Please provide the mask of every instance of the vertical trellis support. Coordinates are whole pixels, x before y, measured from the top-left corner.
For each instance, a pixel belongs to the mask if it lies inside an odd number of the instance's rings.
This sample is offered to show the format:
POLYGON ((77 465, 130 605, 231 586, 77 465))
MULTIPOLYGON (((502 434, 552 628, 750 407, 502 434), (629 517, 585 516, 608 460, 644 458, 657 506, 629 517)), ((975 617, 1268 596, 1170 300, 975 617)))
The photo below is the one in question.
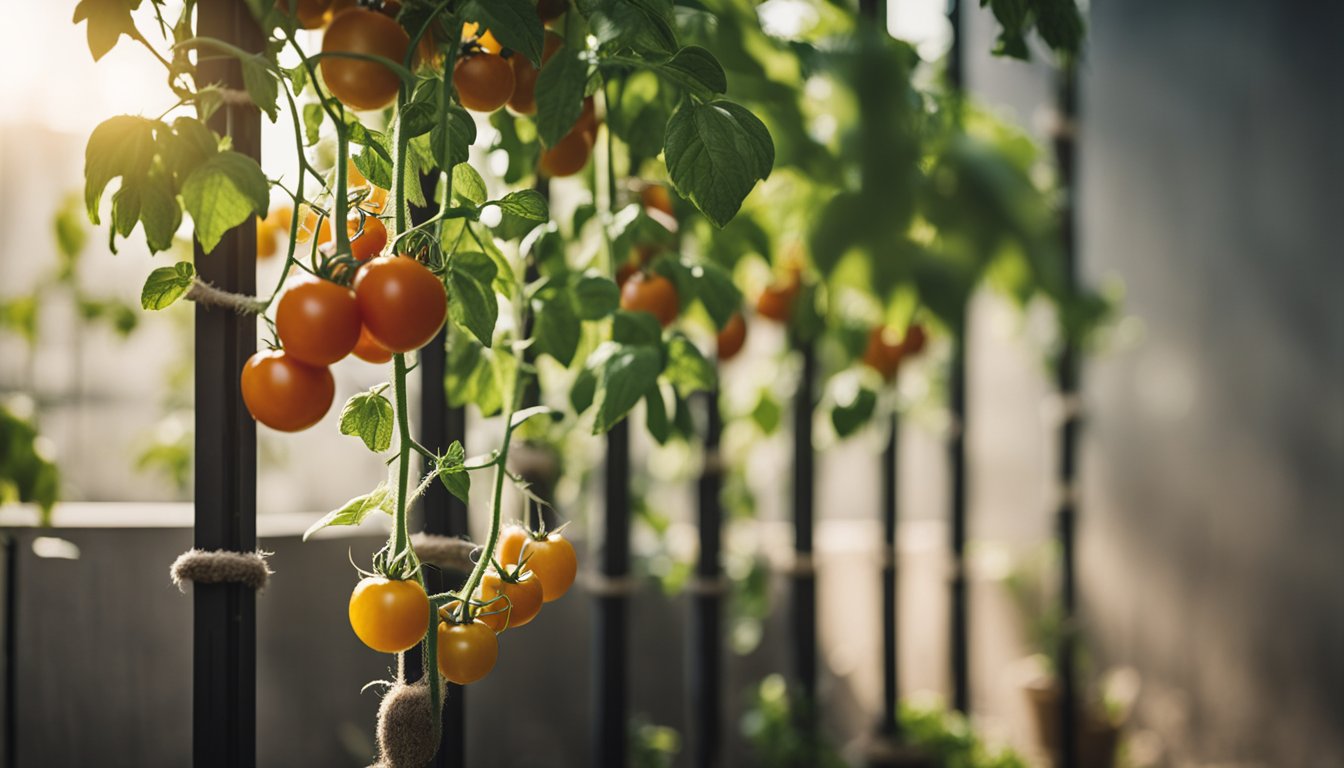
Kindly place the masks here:
MULTIPOLYGON (((967 532, 967 504, 965 435, 967 430, 966 391, 966 342, 969 331, 967 310, 964 306, 954 335, 948 386, 951 421, 948 442, 948 455, 950 472, 949 547, 950 552, 949 617, 950 677, 953 707, 958 711, 970 714, 968 577, 965 556, 967 532)), ((948 53, 947 80, 956 100, 964 89, 964 77, 962 17, 962 0, 951 0, 948 12, 952 30, 952 43, 948 53)))
POLYGON ((816 622, 816 578, 814 556, 814 452, 812 435, 817 363, 814 343, 810 339, 798 342, 802 363, 800 376, 793 404, 794 458, 793 504, 795 561, 792 572, 792 608, 794 651, 794 674, 800 686, 801 702, 798 725, 802 731, 805 745, 810 748, 816 744, 817 645, 816 622))
POLYGON ((618 768, 626 763, 628 716, 627 685, 628 656, 627 615, 628 608, 626 590, 630 565, 630 433, 628 420, 623 420, 611 428, 607 436, 603 528, 603 543, 599 558, 599 574, 594 586, 596 605, 596 622, 593 651, 595 673, 594 764, 600 768, 618 768))
MULTIPOLYGON (((256 547, 256 456, 255 423, 245 409, 240 392, 240 372, 256 345, 256 318, 227 309, 198 304, 195 311, 195 514, 194 547, 209 550, 255 551, 256 547)), ((254 591, 242 584, 199 584, 194 585, 193 720, 193 765, 199 768, 252 766, 256 764, 256 627, 254 591)), ((212 253, 206 255, 196 244, 195 263, 201 279, 225 291, 255 294, 255 224, 251 219, 227 233, 212 253)), ((200 36, 218 38, 248 52, 262 50, 262 36, 243 0, 218 0, 198 6, 198 28, 200 36)), ((230 137, 234 151, 260 159, 260 113, 252 104, 227 102, 208 120, 212 130, 230 137)), ((235 90, 245 88, 238 60, 227 57, 206 57, 200 64, 200 81, 220 83, 235 90)))
MULTIPOLYGON (((1076 672, 1077 621, 1075 548, 1076 504, 1076 465, 1080 412, 1078 404, 1079 374, 1078 350, 1075 339, 1066 331, 1056 370, 1058 393, 1060 399, 1059 470, 1059 497, 1056 521, 1061 560, 1061 630, 1056 651, 1060 693, 1060 752, 1058 764, 1064 768, 1074 768, 1080 764, 1077 740, 1079 711, 1076 672)), ((1077 289, 1077 195, 1076 162, 1077 71, 1074 57, 1066 54, 1059 73, 1056 120, 1053 139, 1061 192, 1060 228, 1061 246, 1067 290, 1070 295, 1077 289)))
POLYGON ((897 568, 898 564, 897 535, 898 509, 898 451, 900 419, 894 410, 889 419, 889 435, 883 454, 881 496, 883 528, 882 596, 883 712, 879 734, 893 740, 899 737, 898 703, 899 699, 898 654, 897 568))
POLYGON ((716 390, 705 394, 706 427, 704 437, 704 467, 698 483, 698 515, 699 549, 692 599, 690 673, 688 698, 692 716, 692 763, 700 768, 714 768, 721 765, 721 737, 720 733, 722 645, 721 620, 724 583, 721 565, 722 511, 720 496, 722 486, 723 464, 719 450, 720 435, 722 429, 719 394, 716 390))

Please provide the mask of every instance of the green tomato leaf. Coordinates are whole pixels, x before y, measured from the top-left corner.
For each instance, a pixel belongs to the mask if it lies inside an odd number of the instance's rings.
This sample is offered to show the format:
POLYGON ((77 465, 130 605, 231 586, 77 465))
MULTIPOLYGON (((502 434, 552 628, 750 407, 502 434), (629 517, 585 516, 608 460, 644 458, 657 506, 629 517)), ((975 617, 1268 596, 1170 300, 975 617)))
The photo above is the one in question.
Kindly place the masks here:
POLYGON ((86 146, 85 161, 85 202, 91 221, 98 225, 100 201, 108 183, 118 177, 136 182, 146 176, 155 153, 154 131, 163 124, 137 116, 117 116, 104 121, 95 128, 86 146))
POLYGON ((174 237, 182 221, 182 211, 174 192, 171 180, 162 173, 154 170, 149 176, 146 182, 140 189, 140 210, 139 215, 151 253, 166 251, 172 246, 174 237))
POLYGON ((495 262, 485 253, 467 251, 455 254, 448 262, 447 284, 449 297, 449 313, 455 323, 469 331, 486 347, 491 345, 500 306, 491 286, 497 273, 495 262))
POLYGON ((359 437, 370 451, 379 452, 387 451, 390 446, 395 420, 393 408, 390 402, 381 393, 388 385, 380 384, 366 392, 354 395, 347 401, 341 413, 339 429, 341 434, 359 437))
POLYGON ((543 222, 549 219, 549 209, 546 199, 535 189, 526 189, 508 193, 505 197, 492 203, 498 206, 504 214, 513 216, 532 221, 543 222))
POLYGON ((663 395, 660 387, 655 383, 646 394, 644 398, 646 405, 646 425, 650 433, 659 444, 665 444, 671 436, 672 429, 663 395))
POLYGON ((680 49, 670 60, 658 66, 663 75, 696 94, 705 98, 725 93, 727 89, 727 79, 723 68, 714 55, 704 48, 697 46, 688 46, 680 49))
POLYGON ((519 410, 514 413, 510 421, 510 429, 516 429, 531 418, 542 415, 553 415, 555 412, 549 406, 535 406, 519 410))
POLYGON ((576 377, 570 391, 570 402, 576 413, 581 414, 591 407, 595 394, 597 379, 592 368, 585 366, 576 377))
POLYGON ((459 163, 452 168, 452 192, 454 197, 475 207, 481 207, 487 198, 487 192, 485 182, 473 167, 466 163, 459 163))
POLYGON ((605 49, 616 49, 627 48, 644 53, 669 55, 678 50, 678 43, 672 21, 672 3, 665 0, 599 0, 584 3, 589 9, 582 14, 588 18, 589 28, 605 49))
POLYGON ((448 448, 445 454, 436 460, 435 474, 447 489, 451 493, 465 503, 469 502, 470 482, 470 476, 465 467, 465 452, 461 442, 455 440, 448 448))
POLYGON ((430 145, 437 167, 441 169, 450 169, 458 164, 467 162, 469 158, 469 148, 476 141, 477 133, 476 124, 467 111, 455 103, 446 109, 446 120, 442 123, 436 123, 430 133, 430 145))
POLYGON ((97 61, 115 46, 122 34, 135 39, 138 33, 131 16, 131 11, 139 7, 141 0, 81 0, 74 9, 73 23, 87 22, 87 34, 88 46, 94 60, 97 61))
POLYGON ((562 290, 553 289, 544 291, 534 302, 536 309, 534 334, 536 350, 539 354, 548 354, 564 366, 569 366, 572 362, 580 341, 582 326, 569 294, 562 290))
POLYGON ((713 320, 718 329, 722 329, 730 319, 742 306, 742 295, 734 284, 731 276, 727 271, 715 264, 707 263, 693 266, 690 270, 692 282, 692 294, 704 307, 713 320))
POLYGON ((559 48, 540 70, 536 85, 536 99, 537 105, 536 126, 541 142, 547 146, 553 146, 573 128, 582 111, 588 76, 588 65, 571 46, 566 45, 559 48))
POLYGON ((701 353, 697 347, 685 336, 678 333, 670 337, 667 344, 667 364, 663 374, 682 397, 688 397, 693 393, 712 390, 716 384, 716 376, 714 367, 701 353))
POLYGON ((321 125, 325 117, 325 112, 319 103, 306 103, 302 109, 302 115, 305 134, 305 143, 309 146, 315 145, 319 141, 321 125))
POLYGON ((528 0, 470 0, 462 7, 461 16, 466 21, 475 21, 490 32, 503 46, 524 54, 535 66, 540 66, 543 46, 544 30, 533 3, 528 0))
POLYGON ((195 225, 197 238, 206 254, 211 252, 227 231, 247 220, 249 216, 266 214, 269 203, 269 189, 267 180, 256 161, 237 152, 226 150, 210 158, 188 176, 181 189, 182 200, 195 225))
POLYGON ((153 270, 147 278, 141 293, 141 307, 146 310, 161 310, 169 306, 179 299, 191 288, 195 274, 194 265, 184 261, 169 267, 163 267, 153 270))
POLYGON ((622 344, 655 346, 661 344, 662 330, 656 318, 647 312, 635 312, 621 309, 614 312, 612 337, 614 341, 622 344))
POLYGON ((349 500, 341 507, 328 513, 308 528, 302 537, 305 542, 319 530, 334 526, 358 526, 369 514, 380 511, 390 515, 394 515, 395 499, 395 490, 385 482, 380 482, 378 486, 371 492, 349 500))
POLYGON ((276 77, 269 67, 269 63, 262 55, 253 55, 239 58, 245 88, 252 100, 268 117, 272 123, 276 122, 278 115, 278 83, 276 77))
POLYGON ((769 177, 774 161, 773 141, 763 123, 745 108, 725 100, 697 104, 688 100, 673 115, 667 125, 665 157, 669 175, 678 192, 688 199, 716 225, 722 228, 736 213, 756 182, 769 177))
POLYGON ((837 402, 831 413, 832 423, 838 435, 842 437, 848 437, 857 431, 870 420, 874 412, 877 400, 877 395, 874 391, 866 387, 860 387, 849 397, 843 402, 837 402))
POLYGON ((781 405, 768 389, 763 389, 757 402, 750 415, 763 434, 771 435, 778 429, 782 421, 783 410, 781 405))
POLYGON ((596 417, 593 434, 602 434, 626 417, 635 404, 655 385, 661 367, 660 352, 656 347, 645 345, 622 346, 608 341, 596 350, 589 362, 590 367, 596 361, 597 377, 595 392, 596 417))
POLYGON ((595 272, 590 272, 582 275, 572 282, 570 289, 572 298, 578 317, 584 320, 599 320, 609 316, 619 308, 620 290, 614 281, 595 272))

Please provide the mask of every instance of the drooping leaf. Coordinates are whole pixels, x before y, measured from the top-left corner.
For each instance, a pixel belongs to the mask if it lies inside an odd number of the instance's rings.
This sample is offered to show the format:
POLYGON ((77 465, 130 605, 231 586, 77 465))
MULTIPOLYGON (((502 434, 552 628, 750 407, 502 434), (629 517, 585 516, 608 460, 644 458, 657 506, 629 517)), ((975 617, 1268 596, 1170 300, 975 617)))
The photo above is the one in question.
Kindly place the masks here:
POLYGON ((226 232, 247 220, 249 216, 266 214, 269 203, 269 190, 266 178, 255 160, 230 150, 221 152, 207 160, 188 176, 181 189, 182 200, 195 225, 196 235, 205 253, 211 252, 226 232))
POLYGON ((700 96, 706 98, 725 93, 727 89, 727 78, 722 66, 711 52, 702 47, 696 46, 688 46, 682 48, 668 61, 659 65, 659 70, 667 77, 700 96))
POLYGON ((350 499, 341 507, 328 513, 308 528, 303 535, 304 542, 321 529, 334 526, 358 526, 369 514, 380 511, 390 515, 394 514, 395 500, 395 489, 390 487, 386 482, 381 482, 372 492, 350 499))
POLYGON ((538 135, 545 146, 553 146, 571 130, 581 114, 588 77, 588 66, 570 46, 563 46, 557 50, 540 70, 536 85, 536 99, 537 105, 536 124, 538 135))
POLYGON ((668 120, 665 155, 670 178, 680 194, 689 200, 716 225, 722 227, 732 218, 757 182, 769 176, 774 160, 773 143, 763 123, 746 109, 726 99, 698 104, 688 101, 668 120))
POLYGON ((449 301, 449 313, 453 321, 470 332, 485 346, 491 346, 500 305, 491 286, 498 272, 495 262, 486 254, 473 251, 456 253, 448 262, 447 282, 449 301))
POLYGON ((522 53, 536 66, 540 66, 544 33, 535 5, 527 0, 470 0, 462 6, 461 15, 464 20, 477 22, 491 33, 503 46, 522 53))
POLYGON ((465 503, 469 503, 470 481, 470 475, 465 466, 465 452, 461 442, 455 440, 450 445, 444 455, 436 460, 435 474, 449 492, 465 503))
POLYGON ((99 202, 108 183, 117 176, 137 182, 146 175, 155 153, 154 132, 161 123, 140 117, 123 115, 108 119, 95 128, 86 146, 85 159, 85 202, 92 223, 99 224, 99 202))
POLYGON ((713 366, 687 337, 678 333, 671 336, 667 344, 667 361, 664 375, 682 397, 688 397, 693 393, 712 390, 715 386, 717 378, 713 366))
POLYGON ((381 384, 368 391, 357 394, 348 399, 341 412, 339 429, 341 434, 359 437, 371 452, 385 452, 390 447, 395 421, 393 406, 382 394, 387 385, 381 384))
POLYGON ((74 9, 73 23, 87 22, 87 34, 88 46, 94 60, 97 61, 115 46, 121 35, 126 35, 133 38, 138 34, 131 16, 131 11, 139 7, 141 0, 80 0, 74 9))
POLYGON ((656 347, 645 345, 634 345, 624 346, 608 343, 593 353, 598 359, 595 395, 596 416, 594 426, 594 434, 602 434, 623 419, 656 381, 661 368, 659 351, 656 347))

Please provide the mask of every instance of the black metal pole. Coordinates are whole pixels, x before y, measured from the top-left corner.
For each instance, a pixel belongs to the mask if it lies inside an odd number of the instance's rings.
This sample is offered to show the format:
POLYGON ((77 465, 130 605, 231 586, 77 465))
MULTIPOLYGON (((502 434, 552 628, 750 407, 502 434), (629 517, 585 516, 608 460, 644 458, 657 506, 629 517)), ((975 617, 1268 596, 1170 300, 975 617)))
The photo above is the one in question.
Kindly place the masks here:
POLYGON ((595 670, 594 765, 600 768, 621 768, 627 761, 627 670, 628 666, 627 601, 624 589, 630 566, 630 487, 629 422, 624 419, 608 432, 606 452, 604 530, 603 543, 599 559, 599 580, 596 590, 596 625, 593 649, 595 670))
MULTIPOLYGON (((207 550, 255 551, 256 453, 255 424, 242 402, 239 378, 245 362, 256 349, 256 317, 198 303, 195 312, 195 547, 207 550)), ((254 591, 242 584, 194 584, 193 763, 196 768, 235 768, 256 765, 256 624, 254 591)), ((226 234, 214 251, 206 256, 196 244, 195 263, 201 279, 223 290, 250 295, 255 293, 255 224, 252 218, 226 234)), ((198 6, 198 34, 220 39, 247 51, 260 51, 264 41, 246 3, 241 0, 218 0, 198 6)), ((260 159, 260 113, 254 105, 231 103, 222 105, 209 120, 210 128, 231 138, 233 150, 260 159)), ((216 56, 200 62, 201 80, 239 89, 245 87, 237 59, 216 56)))
MULTIPOLYGON (((966 380, 966 364, 967 312, 964 306, 954 336, 949 375, 949 404, 952 420, 948 449, 950 469, 950 618, 949 635, 952 702, 955 709, 967 715, 970 711, 969 658, 969 612, 965 549, 967 525, 966 516, 966 460, 965 439, 967 420, 965 392, 966 380)), ((962 40, 962 0, 951 0, 948 13, 952 28, 952 44, 948 54, 947 75, 949 85, 958 99, 964 87, 962 40)))
POLYGON ((813 342, 800 342, 802 368, 794 402, 794 474, 793 503, 795 550, 795 564, 792 574, 794 669, 801 693, 798 724, 808 751, 815 747, 817 732, 816 702, 817 682, 816 577, 813 557, 814 511, 814 454, 812 432, 817 361, 813 342))
MULTIPOLYGON (((430 450, 441 454, 454 440, 464 440, 465 415, 463 408, 452 408, 447 404, 444 382, 448 333, 447 325, 419 353, 419 367, 421 379, 420 406, 420 442, 430 450)), ((436 768, 465 768, 465 692, 462 686, 445 682, 440 745, 432 764, 436 768)), ((440 483, 431 483, 420 502, 424 531, 430 535, 466 535, 466 506, 440 483)), ((450 575, 430 567, 424 574, 431 593, 439 593, 459 587, 461 583, 450 583, 450 575)), ((418 677, 423 666, 420 645, 407 652, 406 667, 413 678, 418 677)), ((422 190, 427 201, 434 201, 438 179, 435 174, 421 177, 422 190)), ((413 225, 422 223, 436 212, 431 208, 411 206, 410 219, 413 225)))
POLYGON ((900 418, 894 411, 889 418, 889 435, 883 455, 882 478, 883 557, 882 580, 883 718, 880 729, 882 735, 895 739, 901 734, 898 713, 899 687, 898 641, 897 626, 898 618, 897 571, 898 561, 897 538, 898 504, 898 450, 900 418))
MULTIPOLYGON (((1079 712, 1075 662, 1077 624, 1075 547, 1076 503, 1075 490, 1079 411, 1076 405, 1079 382, 1077 348, 1072 336, 1067 335, 1055 370, 1062 409, 1059 452, 1059 483, 1060 495, 1056 524, 1061 556, 1061 630, 1057 658, 1060 692, 1060 766, 1070 768, 1081 765, 1077 740, 1079 712)), ((1058 113, 1054 142, 1060 185, 1063 192, 1060 219, 1061 247, 1068 290, 1071 295, 1077 282, 1076 181, 1076 151, 1077 77, 1075 60, 1068 56, 1060 69, 1058 89, 1058 113)))
POLYGON ((720 744, 722 643, 721 638, 722 573, 721 565, 722 511, 720 496, 722 485, 722 463, 718 447, 722 425, 718 392, 714 391, 705 395, 706 427, 703 442, 705 463, 698 485, 698 513, 699 551, 696 568, 697 589, 692 593, 690 687, 689 702, 693 716, 692 747, 693 764, 699 768, 712 768, 721 765, 720 744))
POLYGON ((2 759, 5 768, 17 768, 17 746, 18 738, 17 715, 17 673, 18 669, 17 630, 18 606, 18 546, 17 535, 3 535, 4 549, 3 639, 4 671, 4 723, 3 728, 4 742, 2 759))

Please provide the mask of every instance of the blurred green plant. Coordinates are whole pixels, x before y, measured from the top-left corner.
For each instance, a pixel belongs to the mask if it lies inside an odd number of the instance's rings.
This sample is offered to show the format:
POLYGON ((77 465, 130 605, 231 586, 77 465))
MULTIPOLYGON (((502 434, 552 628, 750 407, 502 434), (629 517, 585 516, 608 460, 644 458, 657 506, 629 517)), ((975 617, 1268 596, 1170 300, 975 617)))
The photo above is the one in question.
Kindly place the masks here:
POLYGON ((40 509, 42 526, 49 525, 52 508, 57 500, 60 482, 59 470, 43 451, 39 434, 30 414, 22 413, 27 409, 0 402, 0 506, 15 503, 33 503, 40 509))
POLYGON ((797 695, 792 693, 782 675, 773 674, 763 679, 750 695, 747 708, 743 716, 741 729, 753 753, 753 764, 766 768, 794 768, 800 765, 807 765, 813 768, 844 768, 845 764, 832 744, 818 733, 808 733, 798 727, 800 707, 811 705, 800 701, 797 695))
POLYGON ((993 750, 985 745, 963 715, 934 706, 914 706, 903 703, 898 714, 903 735, 909 744, 920 749, 941 768, 1027 768, 1027 761, 1011 749, 993 750))
POLYGON ((673 728, 652 723, 643 715, 632 718, 630 729, 629 768, 671 768, 682 748, 682 740, 680 734, 673 728))

